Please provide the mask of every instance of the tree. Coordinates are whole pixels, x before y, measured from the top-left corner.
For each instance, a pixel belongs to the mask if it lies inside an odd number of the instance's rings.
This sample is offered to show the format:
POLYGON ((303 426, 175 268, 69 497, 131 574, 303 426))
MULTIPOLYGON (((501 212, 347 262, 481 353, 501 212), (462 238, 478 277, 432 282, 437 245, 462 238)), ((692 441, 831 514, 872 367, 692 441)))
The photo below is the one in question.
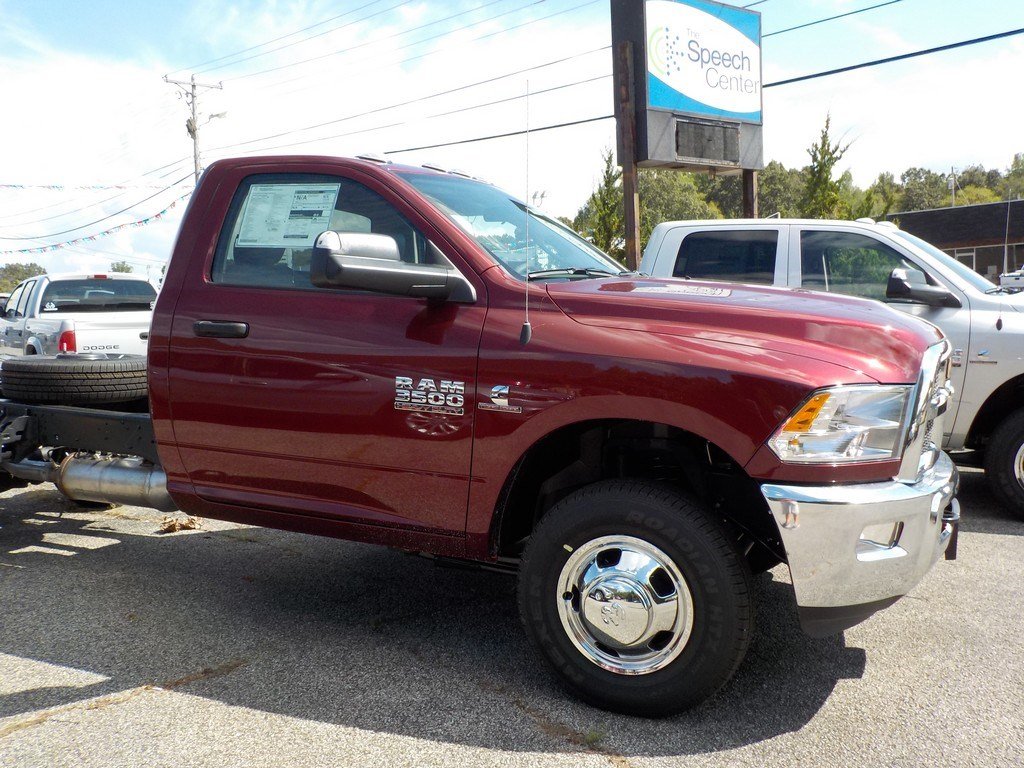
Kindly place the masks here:
POLYGON ((779 162, 773 160, 766 164, 758 176, 759 213, 762 217, 777 214, 783 217, 794 217, 799 215, 799 206, 801 195, 805 182, 802 171, 797 169, 787 169, 779 162))
POLYGON ((574 229, 588 239, 597 247, 620 261, 624 256, 624 217, 623 194, 621 186, 621 172, 615 164, 611 149, 606 149, 602 155, 604 166, 598 187, 577 214, 573 221, 574 229))
POLYGON ((840 209, 846 217, 854 219, 869 216, 873 207, 873 195, 855 185, 851 170, 846 170, 840 176, 837 182, 840 200, 840 209))
MULTIPOLYGON (((638 176, 638 194, 640 205, 640 248, 645 247, 651 232, 658 223, 669 220, 718 218, 722 215, 716 206, 708 203, 698 189, 693 174, 669 170, 641 169, 638 176)), ((615 166, 612 151, 606 150, 602 156, 604 164, 600 183, 573 220, 571 226, 608 254, 621 261, 624 255, 624 224, 623 191, 621 185, 621 171, 615 166)))
POLYGON ((645 248, 654 227, 661 222, 675 220, 721 218, 721 213, 715 205, 706 201, 699 191, 693 174, 670 170, 641 169, 638 181, 638 191, 640 203, 640 248, 645 248))
POLYGON ((903 189, 899 208, 904 212, 930 209, 948 206, 949 202, 949 192, 946 176, 923 168, 913 167, 907 169, 901 176, 903 189))
POLYGON ((855 204, 851 207, 851 216, 854 219, 869 218, 875 218, 875 211, 877 207, 876 195, 874 189, 869 187, 859 198, 855 204))
POLYGON ((882 172, 868 190, 868 194, 872 196, 873 207, 872 212, 864 215, 879 219, 883 219, 896 208, 902 193, 901 187, 896 181, 892 173, 882 172))
POLYGON ((704 197, 706 201, 715 205, 722 215, 728 218, 739 218, 742 214, 742 192, 741 177, 737 175, 723 176, 708 174, 698 174, 695 180, 697 189, 704 197))
POLYGON ((799 205, 801 215, 807 218, 846 218, 850 211, 843 203, 840 192, 840 184, 832 178, 836 166, 851 144, 842 145, 838 142, 833 144, 830 134, 830 113, 827 117, 819 139, 807 150, 812 162, 806 170, 805 189, 799 205))
POLYGON ((1010 167, 1005 175, 1000 191, 1000 196, 1002 200, 1024 198, 1024 153, 1016 153, 1010 167))
POLYGON ((126 261, 122 260, 111 263, 110 271, 116 273, 132 273, 133 269, 132 265, 126 261))
POLYGON ((996 193, 997 197, 1001 194, 1004 180, 1002 172, 997 169, 986 170, 982 165, 974 165, 966 167, 957 173, 957 180, 960 188, 971 186, 986 188, 996 193))
POLYGON ((5 293, 10 293, 21 282, 26 279, 37 276, 46 274, 46 270, 38 264, 34 263, 10 263, 0 267, 0 292, 5 293))
POLYGON ((1000 197, 998 193, 986 187, 971 185, 967 185, 958 190, 956 196, 956 205, 959 206, 998 202, 1000 201, 1000 197))

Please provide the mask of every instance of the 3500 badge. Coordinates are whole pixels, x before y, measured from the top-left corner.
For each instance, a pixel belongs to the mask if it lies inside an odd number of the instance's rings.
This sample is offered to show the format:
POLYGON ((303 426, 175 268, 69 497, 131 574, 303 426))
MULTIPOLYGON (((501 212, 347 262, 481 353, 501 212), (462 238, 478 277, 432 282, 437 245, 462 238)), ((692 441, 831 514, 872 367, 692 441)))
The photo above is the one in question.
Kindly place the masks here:
POLYGON ((396 376, 394 408, 397 410, 464 415, 465 383, 460 381, 441 380, 437 382, 430 378, 421 378, 416 382, 410 377, 396 376))

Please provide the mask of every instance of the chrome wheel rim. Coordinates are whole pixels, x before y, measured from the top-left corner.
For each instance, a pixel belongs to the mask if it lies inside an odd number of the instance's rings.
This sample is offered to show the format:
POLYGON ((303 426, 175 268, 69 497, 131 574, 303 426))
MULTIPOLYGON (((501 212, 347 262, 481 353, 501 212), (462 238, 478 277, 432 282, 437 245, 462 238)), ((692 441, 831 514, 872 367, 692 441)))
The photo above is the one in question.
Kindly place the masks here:
POLYGON ((605 536, 590 541, 573 551, 560 573, 556 598, 561 623, 572 644, 589 660, 603 669, 623 675, 647 674, 663 668, 674 660, 686 646, 693 628, 693 600, 686 581, 676 564, 659 548, 641 539, 628 536, 605 536))
POLYGON ((1016 479, 1019 485, 1024 489, 1024 443, 1018 449, 1014 458, 1013 468, 1016 479))

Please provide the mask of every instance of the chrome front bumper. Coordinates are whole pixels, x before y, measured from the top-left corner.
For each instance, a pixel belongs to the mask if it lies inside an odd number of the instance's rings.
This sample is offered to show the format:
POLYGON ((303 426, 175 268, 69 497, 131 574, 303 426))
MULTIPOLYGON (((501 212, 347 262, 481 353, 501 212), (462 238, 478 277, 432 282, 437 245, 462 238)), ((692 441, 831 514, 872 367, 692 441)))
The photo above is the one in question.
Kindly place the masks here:
POLYGON ((949 457, 941 452, 933 466, 926 470, 915 484, 893 481, 855 485, 819 486, 791 486, 764 484, 761 489, 776 520, 787 556, 803 628, 813 636, 832 634, 857 623, 911 591, 948 547, 960 516, 955 496, 960 476, 949 457))

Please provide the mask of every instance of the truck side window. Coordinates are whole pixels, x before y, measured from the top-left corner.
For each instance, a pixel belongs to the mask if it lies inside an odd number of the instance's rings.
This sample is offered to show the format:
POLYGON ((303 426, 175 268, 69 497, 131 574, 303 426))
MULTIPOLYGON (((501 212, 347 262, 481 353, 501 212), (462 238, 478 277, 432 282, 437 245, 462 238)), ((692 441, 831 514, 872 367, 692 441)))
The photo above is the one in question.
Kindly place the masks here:
POLYGON ((436 259, 426 240, 390 203, 362 184, 342 177, 305 174, 266 174, 248 177, 236 192, 217 246, 211 276, 214 283, 319 290, 310 283, 310 265, 313 246, 318 235, 327 230, 382 234, 394 238, 403 262, 434 263, 436 259))
POLYGON ((687 235, 680 246, 672 276, 751 283, 770 284, 774 283, 778 236, 778 230, 699 232, 687 235))
POLYGON ((20 284, 13 292, 8 299, 5 306, 5 316, 9 318, 15 318, 20 316, 18 313, 18 303, 24 293, 26 288, 26 284, 20 284))
POLYGON ((20 318, 27 316, 29 312, 29 306, 36 282, 35 280, 30 280, 23 284, 24 289, 23 293, 16 305, 17 314, 20 318))
POLYGON ((802 287, 879 300, 885 299, 888 278, 893 269, 903 267, 919 269, 894 249, 875 239, 861 234, 835 231, 801 231, 800 243, 801 248, 802 287))

